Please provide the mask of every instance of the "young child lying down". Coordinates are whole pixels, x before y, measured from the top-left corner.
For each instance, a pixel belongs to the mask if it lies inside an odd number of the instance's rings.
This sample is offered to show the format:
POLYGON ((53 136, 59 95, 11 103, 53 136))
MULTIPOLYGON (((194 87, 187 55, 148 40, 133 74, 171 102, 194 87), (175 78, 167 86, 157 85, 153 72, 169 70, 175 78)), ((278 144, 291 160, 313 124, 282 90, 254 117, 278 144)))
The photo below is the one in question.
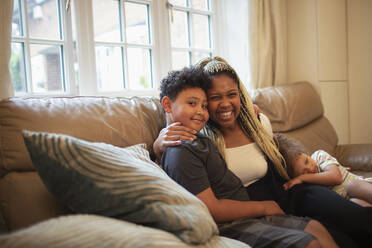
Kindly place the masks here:
POLYGON ((307 183, 320 184, 329 186, 330 188, 342 196, 355 202, 363 206, 372 206, 372 184, 368 182, 371 179, 365 179, 348 171, 348 169, 339 164, 337 160, 325 151, 321 150, 316 151, 310 156, 303 145, 299 141, 282 134, 276 134, 275 137, 278 143, 279 149, 285 160, 287 165, 288 174, 292 179, 283 185, 285 189, 289 189, 295 185, 306 182, 307 183))

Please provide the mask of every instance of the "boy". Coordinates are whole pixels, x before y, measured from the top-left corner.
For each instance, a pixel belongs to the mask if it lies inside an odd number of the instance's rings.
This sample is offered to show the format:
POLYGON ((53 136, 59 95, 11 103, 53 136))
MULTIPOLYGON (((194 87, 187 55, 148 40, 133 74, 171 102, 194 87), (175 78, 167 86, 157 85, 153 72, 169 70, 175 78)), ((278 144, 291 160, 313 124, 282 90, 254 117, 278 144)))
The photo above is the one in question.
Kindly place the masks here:
POLYGON ((194 141, 184 141, 178 146, 167 147, 161 158, 161 165, 169 176, 204 202, 216 222, 220 222, 219 227, 221 235, 236 239, 255 247, 272 247, 276 245, 280 247, 321 247, 336 247, 335 243, 324 227, 318 222, 303 217, 286 216, 275 201, 264 201, 258 202, 250 201, 247 192, 239 179, 228 169, 224 160, 211 140, 199 132, 203 128, 209 117, 207 106, 207 99, 206 92, 212 83, 210 78, 200 67, 192 67, 177 71, 172 71, 162 80, 160 88, 160 97, 163 108, 166 114, 167 125, 180 121, 185 126, 193 129, 198 132, 194 141))
POLYGON ((275 137, 279 146, 279 150, 285 159, 287 166, 288 174, 292 179, 283 185, 285 189, 289 189, 296 185, 304 182, 309 183, 320 184, 328 186, 333 190, 342 196, 355 202, 363 206, 372 206, 372 185, 358 176, 351 173, 344 167, 340 165, 336 159, 326 152, 322 150, 318 150, 309 156, 303 145, 298 141, 281 134, 276 134, 275 137))

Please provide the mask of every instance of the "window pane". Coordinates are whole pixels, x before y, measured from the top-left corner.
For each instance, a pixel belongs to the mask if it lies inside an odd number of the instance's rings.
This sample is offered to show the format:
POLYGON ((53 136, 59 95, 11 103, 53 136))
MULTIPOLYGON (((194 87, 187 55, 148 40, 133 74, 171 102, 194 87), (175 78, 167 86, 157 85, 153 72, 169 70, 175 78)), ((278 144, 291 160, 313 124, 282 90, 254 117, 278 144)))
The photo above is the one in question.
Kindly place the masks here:
POLYGON ((124 89, 122 54, 122 47, 114 47, 96 46, 96 63, 97 75, 98 89, 101 91, 116 91, 124 89))
POLYGON ((152 88, 151 65, 151 61, 150 52, 148 49, 136 48, 128 48, 128 72, 130 89, 148 89, 152 88))
POLYGON ((43 38, 48 39, 61 39, 60 33, 59 14, 57 0, 46 0, 42 1, 38 0, 27 0, 28 21, 29 33, 31 37, 43 38))
POLYGON ((209 9, 208 0, 191 0, 192 8, 194 9, 203 10, 207 10, 209 9))
POLYGON ((189 54, 188 52, 172 52, 172 69, 175 70, 181 69, 186 66, 188 66, 190 65, 190 61, 189 54))
POLYGON ((22 30, 21 17, 21 9, 19 6, 19 0, 14 0, 13 12, 12 23, 12 36, 22 36, 23 34, 22 30))
POLYGON ((187 13, 185 12, 177 11, 173 11, 173 22, 171 22, 171 41, 172 47, 188 47, 189 45, 189 41, 188 22, 187 13))
POLYGON ((193 65, 197 63, 203 59, 209 57, 211 57, 211 54, 210 53, 194 52, 192 54, 192 63, 193 65))
POLYGON ((193 47, 198 48, 208 48, 210 47, 209 30, 209 16, 205 15, 194 14, 192 19, 193 25, 193 40, 194 42, 193 47))
POLYGON ((23 45, 22 43, 18 43, 12 42, 11 47, 10 69, 14 88, 15 92, 27 92, 26 80, 25 79, 24 52, 23 45))
POLYGON ((149 44, 149 29, 148 10, 148 6, 143 4, 138 4, 126 2, 125 4, 126 24, 126 28, 127 42, 132 43, 149 44))
POLYGON ((98 41, 116 42, 121 40, 120 25, 120 1, 115 0, 94 0, 93 3, 94 32, 95 36, 95 40, 98 41))
POLYGON ((38 93, 56 91, 63 91, 61 61, 61 47, 57 45, 49 45, 31 44, 30 47, 31 61, 32 83, 33 91, 38 93))
POLYGON ((187 6, 187 0, 169 0, 169 4, 170 3, 173 5, 185 7, 187 6))

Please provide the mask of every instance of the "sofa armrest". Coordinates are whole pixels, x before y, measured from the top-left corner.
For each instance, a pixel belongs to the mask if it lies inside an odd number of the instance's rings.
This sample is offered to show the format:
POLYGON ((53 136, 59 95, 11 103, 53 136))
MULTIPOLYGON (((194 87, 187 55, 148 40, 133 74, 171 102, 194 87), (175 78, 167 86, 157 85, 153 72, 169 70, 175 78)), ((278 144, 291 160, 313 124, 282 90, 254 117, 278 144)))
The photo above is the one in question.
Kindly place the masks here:
POLYGON ((349 144, 347 145, 338 145, 335 150, 335 155, 339 163, 345 167, 349 167, 353 170, 366 171, 372 171, 372 144, 349 144))

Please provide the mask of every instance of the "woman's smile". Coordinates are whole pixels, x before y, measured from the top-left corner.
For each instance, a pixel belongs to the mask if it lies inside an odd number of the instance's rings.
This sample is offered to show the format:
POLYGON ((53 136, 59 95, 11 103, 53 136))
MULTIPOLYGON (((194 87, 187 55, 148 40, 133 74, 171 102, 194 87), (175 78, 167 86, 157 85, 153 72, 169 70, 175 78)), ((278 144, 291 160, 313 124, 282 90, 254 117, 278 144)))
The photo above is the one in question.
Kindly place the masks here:
POLYGON ((221 120, 231 120, 229 119, 233 118, 233 111, 230 111, 226 112, 219 112, 219 116, 221 120))

